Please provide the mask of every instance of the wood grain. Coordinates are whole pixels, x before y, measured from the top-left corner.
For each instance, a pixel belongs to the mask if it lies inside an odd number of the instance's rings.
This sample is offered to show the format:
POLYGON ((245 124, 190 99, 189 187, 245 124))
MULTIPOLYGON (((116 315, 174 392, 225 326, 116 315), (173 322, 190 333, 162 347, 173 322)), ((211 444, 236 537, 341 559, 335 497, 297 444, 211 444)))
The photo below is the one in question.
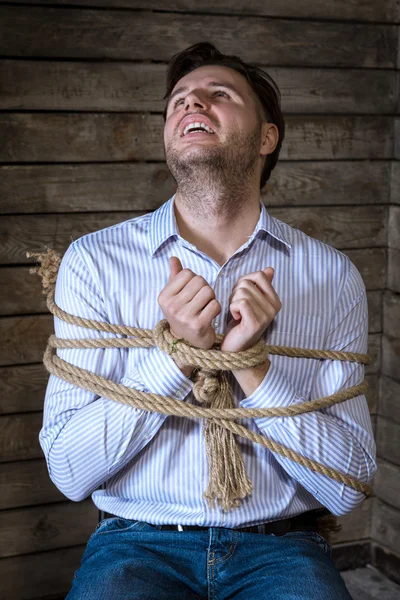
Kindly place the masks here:
POLYGON ((382 373, 396 380, 400 380, 399 368, 400 360, 400 339, 390 336, 386 334, 382 334, 382 373))
MULTIPOLYGON (((399 21, 399 5, 391 0, 361 0, 331 0, 329 3, 323 0, 270 0, 266 3, 262 0, 203 0, 200 6, 197 0, 187 0, 183 3, 179 0, 163 0, 162 6, 164 10, 177 12, 204 13, 213 13, 233 15, 238 14, 243 16, 254 15, 308 19, 331 19, 338 20, 338 15, 341 21, 350 20, 393 23, 399 21)), ((52 5, 87 6, 93 7, 137 9, 160 9, 160 0, 41 0, 42 5, 52 5)), ((9 0, 9 4, 35 4, 38 0, 9 0)))
POLYGON ((396 293, 400 293, 400 250, 388 248, 388 276, 387 285, 388 289, 396 293))
POLYGON ((38 413, 7 415, 0 416, 0 463, 14 461, 43 458, 43 452, 39 443, 38 437, 43 421, 43 414, 39 411, 38 413))
POLYGON ((45 460, 43 454, 41 459, 4 463, 0 465, 0 510, 44 504, 48 504, 62 501, 65 502, 66 498, 53 483, 50 478, 45 460))
POLYGON ((70 501, 42 506, 14 509, 0 512, 0 529, 2 533, 0 540, 0 557, 7 557, 54 549, 80 545, 86 543, 96 526, 98 519, 98 510, 90 498, 76 504, 70 501))
MULTIPOLYGON (((0 166, 0 214, 15 213, 21 214, 42 213, 137 211, 148 211, 157 209, 176 192, 176 184, 166 163, 140 163, 21 165, 0 166)), ((327 205, 372 205, 389 204, 391 161, 286 161, 280 160, 266 185, 260 192, 261 201, 268 207, 327 205)))
POLYGON ((378 409, 379 415, 391 420, 400 426, 400 381, 381 375, 379 382, 379 405, 378 409))
MULTIPOLYGON (((0 110, 74 111, 163 112, 166 102, 163 98, 165 91, 167 66, 163 64, 151 64, 122 62, 91 62, 16 60, 0 60, 0 110)), ((285 115, 292 113, 351 114, 391 114, 397 111, 397 72, 377 69, 336 69, 276 67, 261 66, 275 80, 281 92, 282 110, 285 115)))
POLYGON ((379 499, 400 511, 400 466, 391 463, 381 458, 377 458, 377 463, 378 469, 373 481, 374 492, 379 499))
POLYGON ((190 14, 123 10, 113 11, 33 7, 1 6, 0 11, 0 55, 13 57, 26 56, 30 57, 120 59, 165 61, 175 53, 200 40, 213 42, 219 38, 219 50, 232 55, 240 48, 240 55, 244 61, 285 66, 369 67, 392 68, 396 67, 397 41, 397 26, 389 24, 366 24, 339 22, 320 22, 262 17, 214 16, 211 20, 208 15, 197 14, 195 18, 190 14))
POLYGON ((45 367, 41 362, 37 364, 5 367, 0 367, 0 415, 11 413, 21 413, 41 411, 43 408, 45 393, 49 375, 45 367))
MULTIPOLYGON (((163 140, 164 121, 161 115, 121 113, 32 113, 0 113, 0 162, 14 163, 55 162, 73 162, 156 161, 165 160, 163 140)), ((279 158, 292 160, 385 159, 393 158, 393 119, 385 116, 327 116, 323 115, 299 116, 289 115, 286 119, 287 131, 279 158)))
POLYGON ((400 511, 392 507, 377 499, 376 498, 373 514, 371 534, 372 538, 400 555, 400 511))
POLYGON ((366 286, 369 290, 376 289, 384 289, 386 282, 386 260, 387 252, 386 248, 366 248, 364 249, 346 250, 344 252, 354 263, 360 272, 366 286))
POLYGON ((48 338, 54 332, 53 325, 53 315, 47 315, 22 316, 18 317, 5 317, 0 320, 0 338, 2 341, 0 348, 0 366, 20 365, 28 363, 37 363, 42 361, 48 338))
POLYGON ((386 291, 383 296, 383 329, 384 333, 391 337, 400 338, 400 297, 399 295, 389 291, 386 291))
MULTIPOLYGON (((86 540, 81 545, 26 554, 0 559, 0 574, 2 585, 0 591, 0 600, 36 600, 40 598, 47 600, 58 593, 63 600, 71 587, 74 574, 79 567, 82 556, 85 550, 86 540)), ((47 507, 41 507, 42 513, 47 507)), ((74 515, 70 516, 74 521, 74 515)))
POLYGON ((377 422, 377 448, 378 456, 400 467, 400 424, 394 421, 390 415, 388 418, 378 415, 377 422))

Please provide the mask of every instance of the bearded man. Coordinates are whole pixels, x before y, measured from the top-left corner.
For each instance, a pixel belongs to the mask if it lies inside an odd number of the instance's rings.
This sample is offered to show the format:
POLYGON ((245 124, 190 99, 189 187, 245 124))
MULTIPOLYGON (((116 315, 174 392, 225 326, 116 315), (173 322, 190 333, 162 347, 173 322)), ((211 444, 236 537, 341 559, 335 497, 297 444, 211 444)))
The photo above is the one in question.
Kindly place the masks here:
MULTIPOLYGON (((365 286, 355 265, 342 253, 271 216, 259 196, 274 169, 285 134, 278 87, 268 74, 234 56, 223 55, 211 43, 199 43, 172 57, 168 67, 164 135, 165 160, 178 186, 175 194, 157 210, 79 238, 68 247, 60 266, 54 300, 65 311, 90 319, 151 329, 162 319, 168 319, 172 335, 206 351, 214 346, 217 334, 225 334, 219 349, 231 352, 245 351, 262 339, 268 344, 360 352, 367 352, 367 306, 365 286)), ((90 496, 104 516, 89 540, 66 600, 163 599, 352 600, 332 560, 328 541, 316 529, 321 514, 345 515, 365 499, 365 494, 246 439, 236 439, 254 489, 229 510, 203 496, 209 474, 201 421, 140 410, 78 388, 51 375, 46 393, 43 427, 39 437, 52 481, 69 499, 79 502, 90 496)), ((292 417, 267 417, 244 420, 245 426, 303 455, 367 484, 376 472, 376 449, 365 395, 360 395, 337 405, 292 417)), ((333 394, 363 381, 364 365, 345 361, 272 356, 257 366, 227 372, 235 406, 246 408, 287 407, 333 394)), ((59 357, 126 386, 195 404, 193 367, 156 348, 58 349, 59 357)), ((120 337, 69 324, 54 317, 56 335, 63 338, 120 337)))

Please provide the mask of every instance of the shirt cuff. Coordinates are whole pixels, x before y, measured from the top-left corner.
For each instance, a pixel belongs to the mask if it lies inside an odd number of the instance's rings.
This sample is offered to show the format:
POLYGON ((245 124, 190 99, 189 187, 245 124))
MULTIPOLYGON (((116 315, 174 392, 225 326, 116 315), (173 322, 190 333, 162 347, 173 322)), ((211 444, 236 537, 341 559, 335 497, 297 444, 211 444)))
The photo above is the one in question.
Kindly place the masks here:
POLYGON ((191 391, 193 387, 193 382, 181 370, 170 355, 162 351, 157 347, 153 347, 137 365, 133 371, 125 375, 121 382, 125 386, 138 388, 139 383, 141 391, 149 392, 174 398, 183 400, 191 391))
MULTIPOLYGON (((287 407, 291 405, 305 401, 306 399, 299 396, 291 382, 270 362, 269 369, 261 383, 251 395, 245 398, 240 402, 240 406, 244 408, 270 408, 287 407)), ((265 429, 273 425, 278 420, 284 417, 261 417, 254 419, 257 425, 261 429, 265 429)))

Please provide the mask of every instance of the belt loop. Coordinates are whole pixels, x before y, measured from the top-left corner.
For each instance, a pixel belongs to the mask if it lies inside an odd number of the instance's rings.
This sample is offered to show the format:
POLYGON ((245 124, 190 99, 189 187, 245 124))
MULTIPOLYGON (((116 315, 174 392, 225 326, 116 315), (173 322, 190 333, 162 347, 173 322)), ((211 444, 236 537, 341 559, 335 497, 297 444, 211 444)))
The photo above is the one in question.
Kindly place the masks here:
POLYGON ((265 532, 265 528, 264 524, 260 524, 256 527, 258 527, 258 533, 260 534, 264 534, 265 532))

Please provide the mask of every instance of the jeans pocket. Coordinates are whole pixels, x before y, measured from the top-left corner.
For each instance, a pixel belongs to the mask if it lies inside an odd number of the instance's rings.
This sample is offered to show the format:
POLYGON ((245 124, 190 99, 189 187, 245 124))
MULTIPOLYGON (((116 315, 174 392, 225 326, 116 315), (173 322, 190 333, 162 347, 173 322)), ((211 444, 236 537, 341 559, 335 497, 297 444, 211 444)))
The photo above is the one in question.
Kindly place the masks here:
POLYGON ((98 523, 95 531, 92 535, 90 539, 95 536, 102 536, 114 533, 129 532, 142 528, 147 524, 144 522, 130 519, 126 519, 121 517, 112 517, 104 519, 98 523))
POLYGON ((322 551, 329 556, 331 555, 331 549, 329 544, 327 540, 321 535, 315 531, 311 530, 303 530, 299 531, 291 531, 286 533, 283 537, 289 538, 312 543, 317 544, 322 551))

